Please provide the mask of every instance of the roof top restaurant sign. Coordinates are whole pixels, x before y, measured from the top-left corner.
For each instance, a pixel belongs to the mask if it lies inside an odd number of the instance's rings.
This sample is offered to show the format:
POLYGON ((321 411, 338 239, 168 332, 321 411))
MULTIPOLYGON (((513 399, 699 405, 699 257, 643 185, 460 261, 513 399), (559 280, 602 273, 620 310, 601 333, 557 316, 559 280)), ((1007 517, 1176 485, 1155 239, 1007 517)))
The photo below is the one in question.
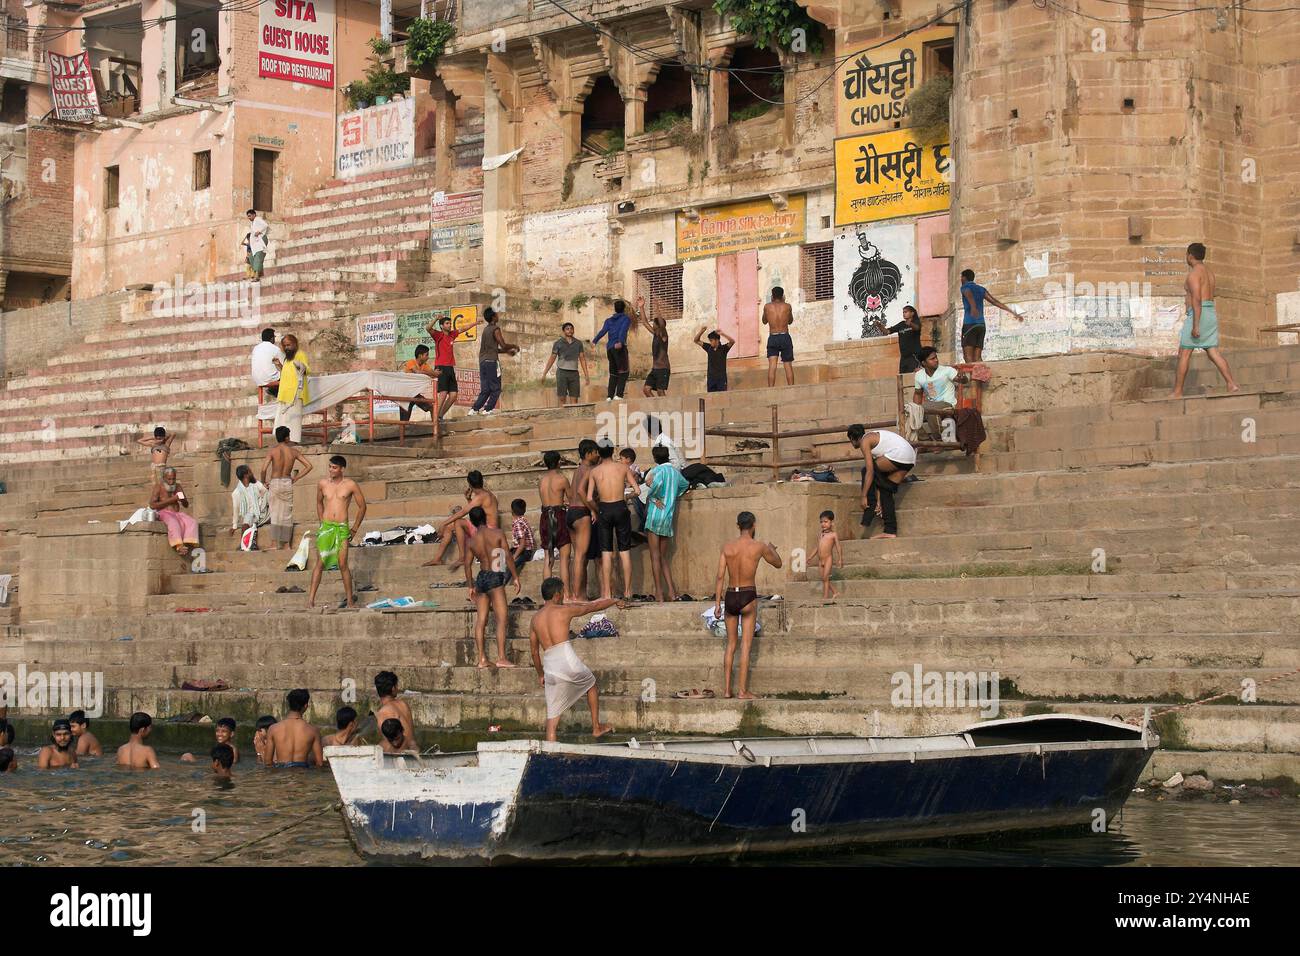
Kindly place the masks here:
POLYGON ((869 46, 848 54, 848 59, 837 78, 837 133, 840 137, 858 133, 912 126, 906 99, 931 76, 924 74, 934 59, 926 55, 928 45, 948 41, 954 36, 952 27, 937 27, 916 32, 904 38, 873 49, 869 46))
POLYGON ((259 76, 331 88, 334 84, 334 44, 335 20, 334 0, 263 0, 259 6, 259 76))
POLYGON ((83 52, 70 57, 48 52, 52 101, 57 119, 62 121, 81 122, 93 122, 100 113, 95 84, 89 61, 89 53, 83 52))

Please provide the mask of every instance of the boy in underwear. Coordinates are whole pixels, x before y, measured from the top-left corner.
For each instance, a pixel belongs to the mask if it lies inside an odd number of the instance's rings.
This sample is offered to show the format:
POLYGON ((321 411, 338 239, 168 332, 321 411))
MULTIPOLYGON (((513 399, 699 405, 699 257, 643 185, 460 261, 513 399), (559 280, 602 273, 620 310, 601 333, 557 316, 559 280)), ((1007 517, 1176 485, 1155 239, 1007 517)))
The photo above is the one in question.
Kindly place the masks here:
POLYGON ((724 698, 732 697, 732 671, 739 624, 742 635, 741 655, 739 673, 739 699, 755 699, 748 691, 749 661, 757 613, 756 573, 761 560, 776 568, 782 568, 782 560, 772 543, 756 541, 754 534, 756 519, 752 512, 742 511, 737 516, 738 537, 723 546, 717 571, 714 615, 720 616, 724 606, 724 585, 730 585, 725 592, 725 621, 728 641, 724 657, 724 698))
POLYGON ((542 547, 545 553, 543 574, 545 578, 551 578, 555 552, 558 551, 559 573, 564 586, 563 601, 575 599, 570 586, 570 573, 569 564, 571 545, 570 531, 566 520, 571 489, 567 477, 558 469, 561 457, 559 452, 552 450, 543 454, 543 461, 547 470, 539 482, 539 493, 541 504, 539 530, 542 547))
POLYGON ((469 541, 470 559, 467 563, 467 574, 472 568, 472 560, 478 560, 479 572, 474 578, 471 596, 476 608, 475 638, 478 655, 477 667, 484 668, 490 665, 485 653, 485 634, 489 609, 496 614, 496 623, 498 656, 494 666, 507 669, 515 666, 506 656, 507 603, 504 588, 507 582, 513 581, 517 595, 521 588, 514 563, 509 557, 509 551, 504 534, 498 528, 488 527, 486 514, 480 505, 470 509, 469 518, 477 530, 469 541))
POLYGON ((599 446, 592 439, 583 439, 578 446, 579 463, 570 482, 572 492, 566 517, 572 544, 571 600, 584 600, 587 592, 587 562, 600 558, 594 528, 596 505, 584 496, 583 488, 589 473, 599 461, 599 446))
POLYGON ((592 736, 598 738, 614 731, 614 726, 599 722, 599 696, 594 675, 578 656, 570 640, 570 624, 575 617, 623 604, 613 599, 604 599, 582 604, 564 604, 564 584, 559 578, 549 577, 542 583, 541 594, 545 606, 533 616, 530 629, 530 648, 533 664, 545 693, 547 706, 546 741, 556 741, 559 721, 564 712, 585 695, 588 702, 592 724, 592 736))
POLYGON ((155 428, 152 436, 138 438, 137 443, 149 449, 151 460, 151 478, 155 483, 159 480, 163 467, 167 464, 171 447, 175 437, 167 435, 165 428, 159 426, 155 428))

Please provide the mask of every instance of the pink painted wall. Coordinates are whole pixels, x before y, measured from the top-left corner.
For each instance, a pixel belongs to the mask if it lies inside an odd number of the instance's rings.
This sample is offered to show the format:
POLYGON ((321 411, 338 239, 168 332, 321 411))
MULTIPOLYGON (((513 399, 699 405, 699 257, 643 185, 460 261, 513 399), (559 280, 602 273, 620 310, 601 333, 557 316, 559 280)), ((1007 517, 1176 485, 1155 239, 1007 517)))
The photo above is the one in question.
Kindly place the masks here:
POLYGON ((941 214, 916 220, 917 238, 916 249, 917 271, 917 283, 919 291, 918 312, 923 316, 943 314, 948 307, 950 300, 948 286, 949 259, 931 257, 931 236, 949 231, 949 214, 941 214))
POLYGON ((75 155, 73 297, 85 298, 139 283, 171 282, 178 272, 188 281, 207 281, 239 275, 244 257, 239 243, 248 225, 243 213, 252 203, 253 148, 276 150, 275 207, 269 215, 273 238, 283 241, 290 232, 284 219, 302 199, 333 177, 335 118, 343 102, 339 88, 362 74, 371 52, 365 42, 378 33, 378 7, 355 0, 336 0, 335 90, 257 76, 258 10, 225 13, 220 17, 222 63, 218 91, 235 99, 221 112, 206 110, 143 122, 144 129, 121 128, 78 135, 75 155), (193 190, 193 153, 202 150, 212 151, 211 186, 206 190, 193 190), (120 169, 119 208, 103 208, 105 168, 116 165, 120 169))

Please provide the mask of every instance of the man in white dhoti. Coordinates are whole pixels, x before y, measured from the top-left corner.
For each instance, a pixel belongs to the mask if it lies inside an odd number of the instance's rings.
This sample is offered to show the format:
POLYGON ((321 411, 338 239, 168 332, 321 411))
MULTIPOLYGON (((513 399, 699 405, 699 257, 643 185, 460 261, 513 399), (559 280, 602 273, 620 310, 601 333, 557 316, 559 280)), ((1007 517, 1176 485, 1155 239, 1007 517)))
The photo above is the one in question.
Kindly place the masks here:
POLYGON ((559 577, 549 577, 543 582, 541 592, 545 606, 533 616, 530 632, 530 646, 533 663, 545 692, 547 705, 546 740, 556 741, 559 721, 564 712, 586 695, 590 710, 593 737, 600 737, 613 732, 614 726, 599 722, 599 697, 594 675, 578 656, 570 641, 570 625, 574 617, 602 610, 616 605, 623 606, 623 602, 612 598, 581 604, 564 605, 564 584, 559 577))

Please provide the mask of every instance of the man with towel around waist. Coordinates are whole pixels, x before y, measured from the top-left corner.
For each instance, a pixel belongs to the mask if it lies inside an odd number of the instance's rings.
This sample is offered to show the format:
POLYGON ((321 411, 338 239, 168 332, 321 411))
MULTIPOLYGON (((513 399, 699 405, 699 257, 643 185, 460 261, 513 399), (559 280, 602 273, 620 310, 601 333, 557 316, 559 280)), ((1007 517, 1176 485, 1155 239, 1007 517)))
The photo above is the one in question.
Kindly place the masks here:
POLYGON ((546 740, 555 742, 559 720, 564 712, 585 695, 590 709, 593 737, 600 737, 613 732, 614 726, 599 722, 599 696, 594 675, 578 656, 570 640, 570 626, 573 618, 617 605, 623 606, 622 602, 609 598, 581 604, 564 604, 564 583, 557 577, 547 577, 540 590, 545 606, 533 616, 530 629, 530 647, 533 664, 545 691, 547 707, 546 740))
POLYGON ((314 602, 324 569, 338 569, 341 573, 345 591, 346 607, 356 607, 352 576, 347 563, 348 547, 364 520, 368 504, 355 480, 342 476, 347 463, 343 456, 335 455, 330 458, 328 466, 329 477, 318 482, 317 507, 320 523, 316 541, 319 558, 313 570, 309 591, 309 607, 314 607, 314 602), (355 522, 349 525, 349 514, 354 498, 359 509, 355 522))
POLYGON ((271 534, 273 545, 271 550, 280 550, 282 546, 292 547, 293 523, 293 485, 312 470, 312 464, 302 453, 301 448, 290 441, 290 429, 283 425, 276 428, 275 433, 277 443, 269 452, 261 472, 261 481, 268 488, 271 534), (304 467, 302 471, 294 473, 295 464, 300 462, 304 467))
POLYGON ((1203 264, 1207 249, 1202 243, 1190 243, 1185 258, 1189 271, 1185 284, 1187 315, 1180 334, 1179 354, 1173 398, 1181 398, 1192 355, 1196 349, 1203 349, 1223 378, 1230 392, 1239 391, 1239 385, 1235 382, 1227 362, 1218 348, 1219 339, 1215 299, 1216 280, 1213 273, 1203 264))

